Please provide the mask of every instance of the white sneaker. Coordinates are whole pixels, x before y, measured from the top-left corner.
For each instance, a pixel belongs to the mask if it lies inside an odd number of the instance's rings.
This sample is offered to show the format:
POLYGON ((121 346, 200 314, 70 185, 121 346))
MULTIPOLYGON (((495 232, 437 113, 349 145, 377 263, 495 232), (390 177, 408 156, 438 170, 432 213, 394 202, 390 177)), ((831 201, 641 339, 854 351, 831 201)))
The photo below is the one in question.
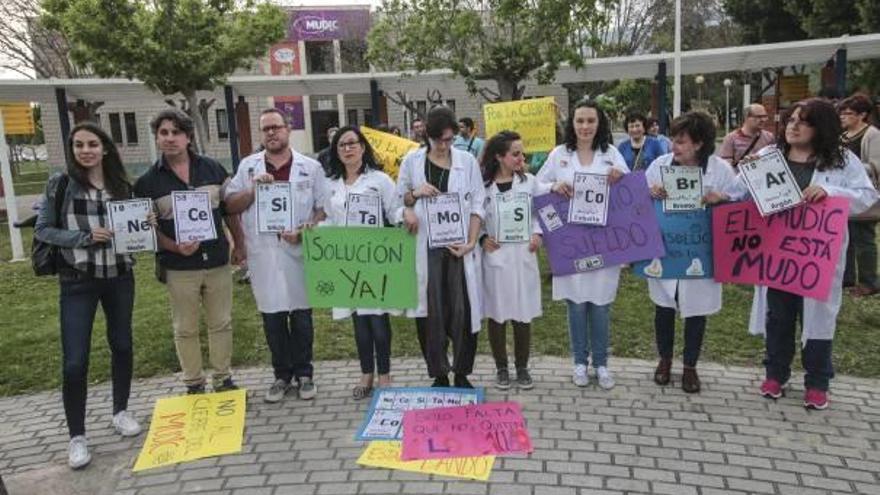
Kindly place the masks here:
POLYGON ((609 371, 606 367, 602 366, 598 367, 596 371, 598 380, 599 387, 605 390, 610 390, 615 386, 615 382, 609 371))
POLYGON ((586 387, 589 383, 589 379, 587 375, 587 366, 583 364, 578 364, 574 366, 572 379, 574 384, 579 387, 586 387))
POLYGON ((84 467, 90 463, 91 457, 88 448, 86 437, 82 435, 72 437, 69 444, 68 459, 68 464, 71 469, 79 469, 84 467))
POLYGON ((142 432, 141 425, 137 422, 132 414, 126 410, 123 410, 114 415, 112 419, 112 425, 119 434, 125 437, 129 437, 136 436, 142 432))

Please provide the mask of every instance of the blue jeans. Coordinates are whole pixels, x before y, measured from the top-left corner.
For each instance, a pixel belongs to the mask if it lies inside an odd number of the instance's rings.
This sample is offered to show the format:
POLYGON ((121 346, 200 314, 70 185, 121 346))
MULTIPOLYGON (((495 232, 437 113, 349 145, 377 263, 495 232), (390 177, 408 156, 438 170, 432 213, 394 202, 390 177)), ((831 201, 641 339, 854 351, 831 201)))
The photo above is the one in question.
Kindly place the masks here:
POLYGON ((63 380, 62 395, 70 437, 85 434, 85 415, 92 330, 98 304, 102 306, 106 322, 106 334, 111 354, 111 370, 113 397, 113 414, 127 409, 133 368, 132 331, 132 314, 135 290, 134 279, 130 271, 115 278, 101 279, 69 270, 62 274, 60 280, 60 307, 61 339, 63 358, 63 380))
POLYGON ((312 357, 314 333, 311 308, 289 312, 262 313, 265 334, 271 354, 275 378, 289 383, 295 378, 307 377, 311 378, 313 373, 312 357))
POLYGON ((387 313, 380 315, 362 315, 358 314, 352 315, 355 339, 362 373, 372 375, 378 367, 378 375, 387 375, 390 371, 390 359, 392 334, 389 315, 387 313))
POLYGON ((598 305, 588 302, 577 304, 566 299, 567 304, 571 350, 575 365, 581 364, 586 365, 592 348, 593 359, 593 368, 607 366, 610 318, 609 319, 610 305, 598 305))

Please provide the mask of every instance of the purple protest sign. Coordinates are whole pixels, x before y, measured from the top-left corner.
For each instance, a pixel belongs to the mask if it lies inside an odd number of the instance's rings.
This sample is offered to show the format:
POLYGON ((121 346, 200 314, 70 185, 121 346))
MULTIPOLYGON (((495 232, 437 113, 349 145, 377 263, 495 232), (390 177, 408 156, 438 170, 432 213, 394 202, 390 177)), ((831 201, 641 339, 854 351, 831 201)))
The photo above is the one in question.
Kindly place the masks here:
POLYGON ((344 9, 334 10, 328 9, 326 10, 297 10, 292 12, 288 29, 288 38, 292 41, 338 40, 364 40, 370 28, 370 12, 366 9, 344 9))
POLYGON ((609 198, 610 203, 606 226, 596 226, 567 223, 570 200, 562 195, 551 193, 534 198, 534 206, 543 234, 543 240, 547 251, 552 273, 556 276, 588 271, 642 260, 663 257, 665 253, 662 237, 645 177, 644 172, 636 172, 627 175, 611 186, 609 198))

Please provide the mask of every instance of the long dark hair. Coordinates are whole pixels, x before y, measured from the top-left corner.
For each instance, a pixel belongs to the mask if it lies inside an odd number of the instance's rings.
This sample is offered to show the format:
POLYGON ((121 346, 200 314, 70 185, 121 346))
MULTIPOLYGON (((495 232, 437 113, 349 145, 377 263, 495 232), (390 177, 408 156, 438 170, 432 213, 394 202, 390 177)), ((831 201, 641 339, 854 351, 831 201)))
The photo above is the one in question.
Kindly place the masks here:
POLYGON ((101 162, 105 188, 114 199, 125 199, 130 196, 131 184, 127 173, 123 165, 117 148, 108 134, 96 124, 87 121, 77 124, 70 132, 67 142, 69 160, 67 170, 69 176, 84 187, 91 187, 97 189, 89 180, 87 169, 77 162, 74 153, 74 135, 80 131, 87 131, 95 135, 100 139, 104 151, 101 162))
MULTIPOLYGON (((840 143, 840 137, 842 130, 839 117, 834 107, 830 102, 817 98, 810 98, 798 102, 783 114, 783 122, 787 126, 788 121, 797 109, 800 109, 799 119, 805 122, 816 131, 810 143, 813 149, 813 153, 816 158, 816 170, 823 171, 830 168, 845 168, 844 151, 840 143)), ((784 130, 778 138, 778 146, 787 158, 791 147, 786 138, 784 130)))
POLYGON ((570 114, 565 126, 564 138, 566 147, 570 151, 576 151, 577 147, 577 136, 574 127, 574 116, 577 109, 584 108, 592 108, 596 110, 599 120, 599 124, 591 146, 591 150, 601 149, 602 152, 607 151, 611 141, 611 131, 609 121, 605 113, 594 100, 583 100, 575 105, 570 114))
MULTIPOLYGON (((482 154, 482 158, 480 166, 483 171, 483 178, 485 186, 489 186, 495 180, 495 176, 501 166, 497 155, 506 155, 509 151, 513 142, 521 140, 521 136, 516 132, 504 130, 498 133, 490 138, 483 149, 482 154)), ((525 173, 517 170, 516 174, 519 178, 521 182, 525 180, 525 173)))
POLYGON ((369 169, 378 170, 382 170, 382 164, 376 160, 374 152, 370 144, 360 130, 354 126, 345 126, 338 130, 331 141, 329 151, 329 162, 327 177, 334 179, 346 178, 346 169, 339 156, 338 144, 342 136, 348 132, 352 132, 357 136, 360 143, 364 148, 361 167, 358 173, 363 174, 369 169))

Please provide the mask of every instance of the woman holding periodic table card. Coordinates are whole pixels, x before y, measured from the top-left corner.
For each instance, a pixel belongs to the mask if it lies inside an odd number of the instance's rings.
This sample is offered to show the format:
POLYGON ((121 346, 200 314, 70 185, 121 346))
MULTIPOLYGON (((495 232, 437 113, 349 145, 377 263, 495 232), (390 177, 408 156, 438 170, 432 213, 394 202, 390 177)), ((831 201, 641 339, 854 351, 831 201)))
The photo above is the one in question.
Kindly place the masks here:
MULTIPOLYGON (((597 376, 599 386, 606 390, 613 388, 614 380, 607 366, 610 325, 610 306, 616 297, 621 266, 617 265, 574 274, 553 277, 552 288, 554 300, 565 300, 567 304, 571 348, 574 364, 573 383, 581 388, 589 384, 587 369, 589 355, 592 349, 592 364, 597 376)), ((573 186, 575 173, 585 173, 607 175, 612 183, 620 179, 629 170, 622 156, 611 144, 610 124, 605 114, 595 102, 587 100, 579 103, 575 106, 565 128, 565 144, 553 149, 536 177, 540 182, 552 184, 552 191, 571 197, 574 191, 573 186)))
MULTIPOLYGON (((338 130, 331 141, 329 149, 327 190, 324 207, 327 217, 323 225, 382 228, 386 223, 398 225, 395 185, 391 178, 381 170, 382 166, 376 159, 371 146, 359 129, 349 126, 338 130)), ((352 318, 356 343, 362 374, 360 382, 352 391, 354 399, 359 400, 371 396, 374 386, 374 373, 378 370, 378 387, 387 387, 391 385, 390 366, 391 340, 392 334, 388 310, 334 308, 332 314, 334 319, 352 318)))
MULTIPOLYGON (((670 383, 674 341, 675 315, 677 309, 684 321, 684 335, 683 370, 681 386, 686 393, 698 393, 701 386, 696 370, 706 326, 706 316, 717 313, 722 308, 722 285, 709 278, 679 279, 662 279, 648 277, 649 296, 655 305, 655 338, 660 359, 653 378, 658 385, 666 385, 670 383)), ((729 199, 739 190, 734 171, 728 163, 713 154, 715 147, 715 127, 710 117, 702 112, 689 112, 673 120, 669 134, 672 140, 672 152, 655 159, 647 169, 646 176, 653 198, 666 200, 668 191, 664 186, 664 177, 667 167, 689 167, 698 171, 699 183, 687 180, 687 184, 701 184, 694 205, 712 205, 729 199)), ((653 268, 653 263, 645 269, 646 273, 653 268)))
POLYGON ((417 235, 416 262, 418 297, 417 309, 407 311, 407 315, 416 318, 418 337, 430 377, 434 379, 433 387, 446 387, 450 385, 448 372, 454 372, 454 386, 472 388, 467 376, 472 372, 482 315, 481 303, 479 253, 475 251, 482 223, 485 192, 478 163, 472 154, 452 148, 452 142, 458 130, 458 123, 453 112, 448 107, 438 106, 429 111, 426 120, 427 146, 413 151, 402 160, 397 186, 399 210, 409 231, 417 235), (447 353, 449 339, 453 346, 453 364, 449 365, 447 353))
MULTIPOLYGON (((796 323, 799 318, 802 322, 801 355, 804 371, 804 407, 811 409, 825 409, 828 405, 828 390, 833 373, 832 356, 832 341, 842 297, 842 283, 848 235, 844 240, 827 302, 764 286, 756 286, 750 320, 750 333, 765 335, 765 378, 759 391, 764 397, 776 399, 782 396, 791 374, 791 365, 795 352, 796 323)), ((830 196, 848 198, 851 216, 865 211, 877 201, 878 195, 858 157, 840 144, 841 127, 840 120, 832 104, 820 99, 808 99, 797 103, 784 115, 785 129, 778 142, 759 151, 758 156, 778 150, 782 153, 806 202, 818 202, 830 196)))
POLYGON ((524 172, 525 155, 521 136, 515 132, 503 131, 490 138, 484 148, 481 165, 486 189, 484 235, 480 238, 483 252, 482 263, 483 313, 488 319, 489 340, 497 370, 496 388, 507 390, 510 386, 506 341, 506 323, 510 320, 513 328, 516 383, 519 388, 526 390, 534 387, 528 369, 531 320, 541 315, 541 284, 536 252, 541 244, 540 226, 532 218, 532 197, 549 192, 549 185, 540 184, 532 174, 524 172))
MULTIPOLYGON (((70 438, 67 462, 72 469, 84 468, 91 460, 85 435, 88 364, 91 346, 91 335, 98 304, 102 306, 106 320, 106 330, 111 356, 113 406, 112 427, 123 436, 136 436, 142 428, 127 409, 133 368, 132 333, 132 316, 135 288, 132 266, 134 261, 130 254, 120 254, 113 243, 114 235, 109 215, 111 201, 127 200, 131 197, 132 189, 117 149, 108 135, 97 125, 85 121, 71 129, 67 144, 70 160, 66 173, 51 176, 46 187, 45 201, 38 215, 35 230, 35 239, 59 248, 55 263, 60 285, 60 318, 63 373, 62 397, 70 438)), ((147 221, 155 227, 155 216, 150 212, 147 221)))

